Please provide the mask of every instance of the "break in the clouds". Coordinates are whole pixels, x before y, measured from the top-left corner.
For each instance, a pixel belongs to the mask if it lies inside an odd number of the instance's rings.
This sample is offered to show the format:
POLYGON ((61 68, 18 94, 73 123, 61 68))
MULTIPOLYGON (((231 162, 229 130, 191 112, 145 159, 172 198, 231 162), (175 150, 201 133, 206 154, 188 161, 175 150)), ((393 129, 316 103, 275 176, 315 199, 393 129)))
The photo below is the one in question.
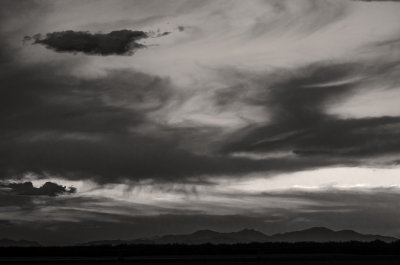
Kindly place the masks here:
MULTIPOLYGON (((72 5, 69 1, 1 1, 0 16, 0 82, 0 178, 2 182, 0 210, 0 230, 20 238, 22 231, 36 240, 42 231, 50 243, 80 241, 80 230, 96 224, 109 232, 104 237, 112 238, 127 235, 126 230, 137 231, 132 235, 145 236, 151 233, 152 227, 167 222, 183 229, 160 228, 156 233, 189 232, 198 229, 227 229, 256 228, 269 233, 317 225, 341 229, 351 228, 365 232, 400 235, 394 224, 399 220, 395 212, 399 184, 396 179, 400 150, 400 110, 396 99, 400 96, 399 64, 400 60, 400 4, 395 1, 281 0, 257 1, 195 0, 145 1, 84 1, 72 5), (354 221, 354 216, 364 216, 373 221, 371 226, 354 221), (69 228, 77 233, 65 234, 69 228), (29 227, 35 222, 37 230, 29 227)), ((101 239, 92 230, 90 239, 101 239)))

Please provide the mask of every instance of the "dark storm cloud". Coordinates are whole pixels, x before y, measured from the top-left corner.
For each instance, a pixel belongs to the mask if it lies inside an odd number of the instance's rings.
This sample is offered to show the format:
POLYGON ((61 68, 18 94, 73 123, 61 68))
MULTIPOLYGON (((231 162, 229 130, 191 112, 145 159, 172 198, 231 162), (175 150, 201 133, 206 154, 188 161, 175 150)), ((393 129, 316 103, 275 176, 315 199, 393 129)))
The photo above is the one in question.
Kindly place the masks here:
POLYGON ((11 67, 0 77, 4 85, 1 90, 4 96, 0 99, 1 103, 1 115, 4 131, 20 133, 51 132, 61 131, 65 133, 86 133, 127 132, 129 127, 144 121, 146 113, 162 106, 169 96, 169 81, 143 74, 126 70, 110 71, 106 77, 97 79, 82 80, 76 77, 64 75, 63 71, 70 67, 75 67, 74 63, 64 65, 56 64, 45 65, 41 64, 30 67, 11 67), (132 104, 131 108, 126 107, 128 103, 132 104), (20 75, 25 78, 16 78, 20 75))
POLYGON ((368 89, 371 78, 376 78, 377 86, 385 87, 389 83, 393 81, 387 78, 389 74, 398 73, 398 68, 392 63, 384 63, 378 66, 355 64, 332 64, 315 64, 291 71, 280 70, 275 74, 264 77, 257 77, 253 84, 257 89, 255 96, 245 97, 238 92, 234 93, 223 93, 227 98, 225 102, 240 100, 253 105, 265 107, 265 114, 271 117, 267 124, 262 126, 246 128, 225 147, 225 152, 253 152, 257 153, 268 152, 290 151, 300 157, 307 158, 310 162, 314 159, 335 159, 344 165, 353 164, 363 164, 360 159, 400 153, 400 141, 398 136, 400 132, 400 117, 391 117, 387 116, 358 118, 344 118, 333 115, 327 113, 327 109, 331 104, 340 102, 355 93, 368 89))
POLYGON ((33 67, 11 66, 3 72, 0 78, 3 85, 0 89, 4 96, 0 98, 0 117, 2 125, 0 132, 0 172, 3 179, 18 177, 30 172, 42 177, 50 175, 73 179, 91 179, 99 183, 117 183, 124 180, 152 179, 161 182, 186 182, 193 178, 205 176, 238 176, 261 171, 266 175, 336 165, 361 165, 360 159, 398 152, 400 147, 397 130, 400 125, 400 119, 396 117, 385 117, 354 119, 341 119, 324 113, 325 105, 334 100, 340 100, 360 85, 356 82, 341 84, 336 82, 353 76, 359 66, 350 64, 315 65, 306 67, 291 74, 285 69, 271 85, 272 78, 258 78, 253 85, 257 88, 256 98, 241 98, 236 92, 224 94, 228 102, 239 99, 244 100, 249 104, 265 106, 266 111, 272 118, 272 123, 261 127, 245 129, 232 138, 214 141, 225 146, 220 151, 218 144, 214 148, 220 152, 197 153, 185 145, 197 145, 206 138, 210 143, 219 132, 212 128, 204 133, 195 128, 175 128, 155 123, 150 117, 153 112, 161 111, 174 99, 172 86, 169 80, 125 69, 109 71, 106 75, 92 79, 82 79, 66 74, 66 69, 74 67, 74 62, 67 64, 38 64, 33 67), (291 151, 295 156, 263 159, 254 159, 243 157, 232 157, 230 153, 241 152, 267 152, 291 151), (145 133, 141 132, 142 127, 154 128, 145 133))
POLYGON ((0 187, 3 188, 8 188, 13 193, 20 195, 44 196, 50 196, 52 197, 64 194, 71 194, 76 192, 76 188, 72 187, 67 188, 67 187, 57 184, 58 183, 48 182, 44 183, 42 186, 37 188, 33 186, 32 182, 25 182, 21 183, 15 183, 1 184, 0 187))
POLYGON ((60 64, 38 64, 26 67, 11 64, 0 76, 3 85, 0 89, 3 96, 0 100, 0 119, 2 125, 0 131, 0 164, 1 178, 6 179, 20 176, 29 172, 45 177, 50 174, 71 179, 89 178, 100 183, 114 183, 125 180, 155 179, 162 182, 169 181, 185 181, 190 178, 206 175, 237 175, 266 170, 270 172, 292 171, 300 168, 319 167, 329 163, 321 160, 310 163, 301 159, 273 159, 262 161, 210 153, 197 154, 181 145, 180 140, 188 135, 194 135, 193 139, 202 139, 206 137, 213 137, 213 129, 205 135, 196 136, 198 129, 173 128, 155 124, 148 116, 155 111, 159 111, 170 102, 173 92, 169 80, 124 69, 109 71, 105 76, 93 79, 82 79, 66 74, 67 69, 74 67, 74 62, 60 64), (140 127, 155 127, 151 132, 140 133, 140 127))
POLYGON ((125 180, 151 179, 162 182, 185 182, 194 177, 209 176, 241 175, 251 172, 268 171, 265 173, 284 172, 323 166, 338 163, 329 159, 308 161, 304 158, 256 160, 211 152, 196 153, 185 145, 197 145, 205 139, 213 143, 213 137, 218 136, 218 129, 212 128, 204 132, 198 128, 175 128, 155 123, 150 117, 152 113, 163 110, 174 98, 174 90, 168 79, 141 73, 128 69, 110 70, 102 77, 83 79, 69 74, 70 69, 79 68, 79 60, 22 66, 11 61, 0 75, 1 86, 0 109, 0 178, 7 179, 18 178, 29 172, 44 178, 50 175, 73 179, 91 179, 99 183, 115 183, 125 180), (141 128, 153 128, 145 133, 141 132, 141 128), (188 143, 182 144, 182 139, 186 139, 188 143))
POLYGON ((33 39, 33 44, 41 44, 58 52, 68 52, 75 53, 80 52, 91 55, 132 55, 137 50, 146 47, 146 46, 137 42, 142 39, 147 38, 148 34, 142 31, 134 31, 125 29, 109 32, 111 33, 94 33, 79 31, 74 31, 70 30, 66 31, 48 33, 44 36, 38 34, 31 37, 29 35, 23 39, 26 41, 33 39))

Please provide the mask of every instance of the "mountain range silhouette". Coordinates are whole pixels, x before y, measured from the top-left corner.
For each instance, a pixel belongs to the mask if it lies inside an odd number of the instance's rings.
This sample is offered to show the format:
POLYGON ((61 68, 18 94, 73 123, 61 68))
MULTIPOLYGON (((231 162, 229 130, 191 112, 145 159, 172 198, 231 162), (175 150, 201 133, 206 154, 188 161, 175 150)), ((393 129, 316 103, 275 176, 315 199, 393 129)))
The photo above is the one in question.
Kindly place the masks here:
POLYGON ((35 241, 23 240, 15 240, 3 238, 4 239, 0 239, 0 247, 36 247, 41 246, 41 244, 35 241))
POLYGON ((191 245, 212 243, 210 244, 233 244, 242 243, 265 242, 341 242, 354 241, 367 242, 379 240, 385 242, 392 242, 398 240, 397 238, 393 237, 358 233, 352 230, 342 230, 336 231, 323 227, 313 227, 308 229, 297 231, 267 235, 259 231, 252 229, 245 229, 240 231, 234 232, 223 233, 210 230, 200 230, 190 234, 171 235, 167 235, 151 238, 145 238, 130 240, 113 240, 91 241, 82 245, 110 245, 133 244, 187 244, 191 245))
MULTIPOLYGON (((235 232, 229 232, 225 233, 208 230, 200 230, 190 234, 175 234, 160 236, 149 238, 142 238, 130 240, 107 240, 91 241, 81 244, 76 245, 79 246, 122 245, 139 244, 150 245, 173 244, 200 245, 198 244, 227 244, 250 243, 279 242, 287 242, 291 243, 300 242, 342 242, 357 241, 361 242, 382 241, 387 243, 399 240, 398 238, 387 236, 368 234, 362 234, 352 230, 340 230, 336 231, 323 227, 314 227, 303 230, 267 235, 259 231, 252 229, 245 229, 235 232)), ((35 241, 23 240, 0 239, 0 247, 37 247, 42 245, 35 241)))

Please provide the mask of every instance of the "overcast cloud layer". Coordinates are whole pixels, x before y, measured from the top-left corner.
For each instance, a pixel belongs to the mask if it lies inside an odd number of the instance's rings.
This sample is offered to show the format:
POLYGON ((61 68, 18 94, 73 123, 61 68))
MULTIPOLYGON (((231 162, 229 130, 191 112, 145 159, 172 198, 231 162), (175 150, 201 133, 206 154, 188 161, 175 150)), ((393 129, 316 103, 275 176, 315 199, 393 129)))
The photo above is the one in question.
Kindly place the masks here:
MULTIPOLYGON (((70 1, 1 1, 0 17, 0 93, 0 197, 1 231, 8 231, 5 236, 40 240, 41 231, 45 231, 42 241, 53 244, 83 241, 81 230, 95 223, 102 229, 113 231, 104 238, 117 238, 127 234, 122 230, 130 229, 133 236, 149 236, 152 227, 165 221, 183 224, 178 232, 167 226, 158 233, 188 232, 198 229, 221 229, 256 228, 269 233, 316 225, 400 236, 396 211, 400 185, 397 179, 400 148, 400 110, 397 99, 400 95, 400 4, 395 1, 301 0, 273 1, 198 1, 182 0, 160 1, 87 1, 78 3, 70 1), (246 189, 244 185, 228 191, 229 185, 255 179, 264 181, 263 190, 246 189), (319 170, 333 172, 316 184, 315 172, 319 170), (350 220, 361 215, 370 218, 372 224, 361 224, 350 220), (366 178, 361 171, 367 167, 376 171, 366 178), (377 172, 390 170, 386 183, 377 172), (357 180, 349 186, 345 179, 357 180), (333 174, 342 167, 341 175, 333 174), (60 240, 50 240, 56 234, 60 240)), ((88 240, 95 239, 95 232, 86 235, 88 240)))

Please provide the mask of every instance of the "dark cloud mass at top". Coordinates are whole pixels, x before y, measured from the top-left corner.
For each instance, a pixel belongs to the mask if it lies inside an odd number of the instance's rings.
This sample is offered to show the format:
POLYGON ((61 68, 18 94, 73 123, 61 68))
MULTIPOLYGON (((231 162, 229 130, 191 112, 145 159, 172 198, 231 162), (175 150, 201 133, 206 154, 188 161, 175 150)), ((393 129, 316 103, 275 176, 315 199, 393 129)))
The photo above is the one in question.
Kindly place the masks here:
POLYGON ((137 50, 147 46, 136 42, 140 40, 148 37, 147 33, 140 31, 134 31, 125 29, 123 30, 118 30, 107 33, 92 33, 84 31, 75 31, 69 30, 65 31, 48 33, 44 36, 38 34, 31 37, 27 36, 23 39, 26 41, 33 40, 33 44, 41 44, 58 52, 68 52, 75 53, 80 52, 91 55, 132 55, 137 50))

